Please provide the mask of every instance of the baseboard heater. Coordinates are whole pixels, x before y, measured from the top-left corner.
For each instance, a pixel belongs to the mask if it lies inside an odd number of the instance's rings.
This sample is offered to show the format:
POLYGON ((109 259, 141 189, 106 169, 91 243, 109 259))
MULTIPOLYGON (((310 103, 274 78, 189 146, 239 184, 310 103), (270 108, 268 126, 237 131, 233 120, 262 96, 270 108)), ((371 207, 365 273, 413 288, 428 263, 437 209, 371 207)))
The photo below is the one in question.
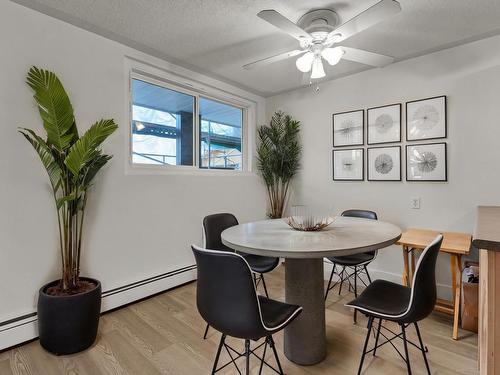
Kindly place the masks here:
MULTIPOLYGON (((145 298, 168 290, 196 279, 196 265, 190 265, 162 274, 138 281, 119 287, 102 292, 102 313, 118 308, 145 298)), ((36 311, 1 322, 0 323, 0 351, 8 349, 12 347, 34 339, 38 338, 37 319, 36 311)))

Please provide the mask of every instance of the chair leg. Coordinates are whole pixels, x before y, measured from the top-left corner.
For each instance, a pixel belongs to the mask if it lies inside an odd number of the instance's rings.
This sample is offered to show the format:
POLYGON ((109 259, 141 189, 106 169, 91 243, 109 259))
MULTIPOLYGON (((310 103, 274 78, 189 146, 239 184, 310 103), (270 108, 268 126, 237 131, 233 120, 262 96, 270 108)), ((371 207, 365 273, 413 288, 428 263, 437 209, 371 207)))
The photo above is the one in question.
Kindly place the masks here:
POLYGON ((367 348, 373 323, 374 318, 371 316, 369 317, 368 326, 368 330, 364 345, 362 354, 357 374, 360 375, 362 370, 364 360, 366 353, 367 348))
POLYGON ((275 347, 275 344, 273 339, 272 336, 268 336, 269 344, 274 354, 276 362, 277 363, 280 375, 284 375, 284 373, 280 363, 277 351, 275 347))
POLYGON ((269 293, 268 295, 267 287, 265 281, 264 276, 261 272, 260 277, 265 293, 266 297, 269 298, 269 293))
POLYGON ((410 362, 410 357, 409 357, 407 340, 406 335, 406 331, 404 323, 402 325, 401 323, 402 335, 403 341, 405 354, 406 358, 406 362, 408 375, 410 375, 412 374, 410 362))
POLYGON ((207 322, 205 330, 203 337, 203 339, 206 339, 207 337, 208 332, 209 328, 209 324, 207 322))
POLYGON ((246 366, 246 375, 249 375, 250 373, 250 340, 245 340, 245 348, 246 366))
POLYGON ((358 273, 358 267, 356 266, 354 266, 354 293, 356 298, 358 297, 357 288, 357 280, 359 276, 358 273))
POLYGON ((368 279, 368 280, 371 285, 372 281, 366 265, 364 265, 364 269, 368 279))
MULTIPOLYGON (((222 334, 215 359, 212 371, 212 375, 216 373, 217 369, 217 367, 221 351, 225 341, 225 337, 227 337, 223 334, 222 334)), ((207 326, 208 328, 208 325, 207 326)))
MULTIPOLYGON (((356 266, 354 268, 354 291, 356 299, 358 295, 357 292, 357 286, 358 270, 356 266)), ((355 309, 353 313, 353 323, 356 324, 357 322, 357 309, 355 309)))
POLYGON ((265 360, 266 351, 268 343, 268 341, 267 336, 265 340, 264 347, 262 357, 262 358, 258 374, 260 375, 262 372, 263 367, 265 360))
POLYGON ((377 332, 375 340, 375 344, 373 354, 373 356, 376 356, 376 352, 379 338, 380 334, 382 319, 379 319, 378 328, 377 327, 377 332))
POLYGON ((335 264, 333 264, 332 272, 331 273, 328 284, 325 294, 324 299, 326 301, 328 294, 329 293, 332 280, 333 276, 335 272, 335 264))
POLYGON ((417 322, 414 323, 414 324, 419 341, 419 342, 424 360, 426 367, 428 375, 431 375, 431 373, 429 365, 426 354, 427 348, 425 347, 424 346, 421 336, 419 328, 417 322))
POLYGON ((340 276, 340 285, 338 294, 340 295, 341 294, 342 286, 344 282, 344 276, 345 270, 345 266, 343 266, 340 276))

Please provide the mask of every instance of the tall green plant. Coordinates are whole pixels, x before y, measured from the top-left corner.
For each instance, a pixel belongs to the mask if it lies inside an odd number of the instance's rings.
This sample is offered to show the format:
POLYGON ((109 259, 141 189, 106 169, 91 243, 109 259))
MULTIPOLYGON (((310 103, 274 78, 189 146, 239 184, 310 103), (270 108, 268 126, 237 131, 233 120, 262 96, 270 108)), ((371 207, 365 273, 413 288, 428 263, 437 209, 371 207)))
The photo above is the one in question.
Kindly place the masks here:
POLYGON ((287 115, 281 111, 277 111, 273 115, 269 125, 261 126, 258 130, 257 166, 263 178, 267 188, 269 203, 269 209, 268 216, 271 218, 281 218, 284 210, 289 189, 289 184, 300 168, 300 159, 302 149, 299 140, 300 122, 287 115))
POLYGON ((102 153, 100 146, 118 127, 113 119, 100 120, 95 123, 80 137, 76 125, 72 106, 69 98, 62 84, 56 75, 50 71, 32 67, 29 71, 27 77, 27 83, 34 92, 34 98, 37 104, 46 134, 46 140, 39 136, 32 129, 19 128, 19 132, 23 135, 34 148, 47 172, 52 191, 57 213, 59 232, 59 243, 62 266, 62 274, 60 286, 63 293, 72 293, 78 289, 79 281, 80 263, 85 211, 89 189, 96 174, 107 162, 112 157, 102 153))

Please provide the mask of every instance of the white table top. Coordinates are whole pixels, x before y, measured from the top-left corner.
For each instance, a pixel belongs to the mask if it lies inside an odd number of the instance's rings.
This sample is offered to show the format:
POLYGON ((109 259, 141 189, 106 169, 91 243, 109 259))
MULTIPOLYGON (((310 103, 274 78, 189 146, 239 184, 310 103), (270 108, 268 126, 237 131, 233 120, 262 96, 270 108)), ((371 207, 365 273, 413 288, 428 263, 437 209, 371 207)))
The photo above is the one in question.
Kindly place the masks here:
POLYGON ((238 251, 256 255, 273 256, 288 258, 319 258, 354 254, 383 248, 395 243, 401 237, 401 229, 395 225, 382 221, 345 217, 336 217, 333 223, 322 231, 314 232, 297 231, 288 226, 284 219, 266 220, 241 224, 224 230, 221 235, 222 241, 225 245, 238 251))

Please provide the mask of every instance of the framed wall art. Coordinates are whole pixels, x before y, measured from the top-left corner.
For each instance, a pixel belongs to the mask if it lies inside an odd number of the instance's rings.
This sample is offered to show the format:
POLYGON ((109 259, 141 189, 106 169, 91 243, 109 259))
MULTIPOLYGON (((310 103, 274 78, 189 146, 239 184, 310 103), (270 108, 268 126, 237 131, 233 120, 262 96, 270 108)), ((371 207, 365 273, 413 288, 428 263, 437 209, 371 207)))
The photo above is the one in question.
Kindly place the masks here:
POLYGON ((373 144, 377 144, 399 142, 401 141, 401 103, 388 105, 377 107, 367 109, 367 142, 369 145, 373 144))
POLYGON ((364 149, 360 148, 356 149, 347 149, 333 150, 332 154, 333 174, 333 180, 342 181, 364 181, 364 149))
POLYGON ((355 110, 357 111, 352 111, 333 114, 333 147, 344 146, 364 145, 364 110, 355 110))
POLYGON ((430 98, 407 102, 406 105, 406 141, 412 141, 446 138, 447 134, 447 111, 446 96, 438 96, 430 98))
POLYGON ((391 147, 375 147, 367 149, 367 165, 368 172, 367 177, 368 181, 401 181, 401 146, 393 146, 391 147))
POLYGON ((447 144, 443 142, 443 143, 420 144, 410 145, 406 145, 406 181, 447 181, 447 144))

